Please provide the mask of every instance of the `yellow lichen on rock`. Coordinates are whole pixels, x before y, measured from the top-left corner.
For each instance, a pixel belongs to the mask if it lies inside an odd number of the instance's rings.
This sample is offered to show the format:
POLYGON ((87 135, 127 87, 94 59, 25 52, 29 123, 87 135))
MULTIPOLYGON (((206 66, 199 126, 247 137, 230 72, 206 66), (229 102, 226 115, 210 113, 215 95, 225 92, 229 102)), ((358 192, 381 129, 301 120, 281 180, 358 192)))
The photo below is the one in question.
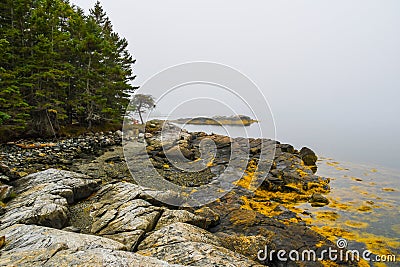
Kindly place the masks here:
POLYGON ((208 162, 207 162, 206 166, 208 167, 212 167, 213 166, 214 158, 214 157, 208 162))
POLYGON ((337 170, 342 171, 349 170, 349 169, 338 166, 340 164, 337 162, 331 162, 327 161, 326 164, 329 166, 333 167, 337 170))
MULTIPOLYGON (((385 237, 363 232, 362 233, 355 231, 349 231, 345 229, 338 227, 324 226, 320 227, 316 226, 312 226, 311 229, 318 233, 327 238, 331 241, 335 243, 338 238, 344 238, 349 241, 350 240, 363 243, 366 245, 367 249, 371 251, 374 255, 394 255, 390 248, 396 248, 400 247, 400 243, 398 239, 385 237)), ((363 264, 359 266, 364 266, 363 264)))
POLYGON ((254 184, 254 178, 255 172, 257 169, 257 164, 255 160, 250 160, 245 171, 245 175, 242 176, 242 178, 234 183, 236 185, 242 187, 246 189, 256 189, 254 184))
POLYGON ((244 210, 237 210, 233 211, 230 217, 230 221, 235 225, 252 225, 255 221, 256 223, 256 214, 254 211, 248 210, 242 209, 244 210))
POLYGON ((348 231, 344 229, 338 227, 324 226, 320 227, 316 226, 311 226, 311 229, 316 232, 324 236, 331 241, 335 243, 336 242, 338 238, 344 238, 348 240, 354 240, 355 236, 355 234, 348 231))
POLYGON ((336 208, 342 210, 349 210, 350 208, 350 206, 349 205, 344 203, 340 203, 339 201, 335 200, 331 200, 331 204, 330 202, 329 207, 334 208, 336 208))
POLYGON ((365 222, 355 221, 349 220, 345 222, 345 226, 346 225, 353 228, 366 228, 370 225, 369 224, 365 222))
POLYGON ((336 267, 339 265, 334 262, 329 260, 328 260, 322 260, 321 263, 324 267, 336 267))
POLYGON ((274 211, 274 210, 278 205, 278 203, 272 203, 267 200, 263 201, 256 201, 252 198, 249 198, 245 196, 241 197, 241 198, 244 204, 240 207, 243 209, 248 210, 253 210, 269 217, 276 216, 282 213, 282 211, 274 211))
POLYGON ((165 169, 169 169, 170 167, 168 164, 164 164, 163 167, 165 169))
POLYGON ((357 210, 363 212, 368 212, 372 210, 373 209, 369 206, 363 205, 359 207, 358 206, 357 210))
POLYGON ((317 212, 317 219, 322 220, 332 221, 336 221, 339 217, 339 216, 336 212, 332 211, 320 211, 322 212, 317 212))
POLYGON ((396 190, 392 188, 382 188, 383 191, 388 192, 396 192, 396 190))
POLYGON ((326 244, 327 243, 323 240, 320 240, 319 242, 314 245, 316 246, 314 247, 319 248, 326 244))
POLYGON ((396 248, 400 247, 400 243, 399 239, 385 237, 383 236, 378 236, 373 234, 367 233, 361 233, 357 238, 356 240, 360 242, 365 243, 368 249, 372 252, 377 255, 391 255, 394 253, 389 249, 392 248, 396 248))
POLYGON ((245 175, 239 180, 234 183, 236 185, 244 188, 247 189, 250 187, 251 182, 253 178, 253 175, 252 175, 246 174, 248 175, 245 175))

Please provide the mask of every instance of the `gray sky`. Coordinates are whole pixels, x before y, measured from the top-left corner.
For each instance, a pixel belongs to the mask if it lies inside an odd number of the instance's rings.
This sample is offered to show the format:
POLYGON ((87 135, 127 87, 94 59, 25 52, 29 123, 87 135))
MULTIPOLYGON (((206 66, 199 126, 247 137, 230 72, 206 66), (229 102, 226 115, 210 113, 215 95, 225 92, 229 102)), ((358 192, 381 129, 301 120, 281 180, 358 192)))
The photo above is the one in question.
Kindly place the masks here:
MULTIPOLYGON (((308 145, 321 154, 355 162, 374 162, 378 164, 399 168, 400 127, 398 117, 400 113, 400 0, 346 0, 324 1, 319 0, 277 1, 256 0, 250 1, 204 0, 200 1, 174 0, 163 1, 103 0, 102 4, 113 23, 115 30, 128 39, 132 53, 137 60, 134 70, 138 76, 136 83, 140 85, 153 75, 167 67, 189 61, 212 61, 232 66, 251 78, 268 98, 276 123, 278 140, 291 143, 297 146, 308 145)), ((87 10, 96 1, 74 0, 71 2, 87 10)))

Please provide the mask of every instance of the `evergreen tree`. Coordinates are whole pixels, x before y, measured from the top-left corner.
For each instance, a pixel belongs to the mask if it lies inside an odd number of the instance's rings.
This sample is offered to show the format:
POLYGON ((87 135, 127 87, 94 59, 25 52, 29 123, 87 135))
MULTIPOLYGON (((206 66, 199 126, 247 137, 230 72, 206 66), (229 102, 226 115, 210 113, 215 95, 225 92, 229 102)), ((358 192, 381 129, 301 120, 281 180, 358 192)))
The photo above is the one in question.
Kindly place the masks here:
POLYGON ((131 67, 135 62, 129 53, 127 41, 114 32, 111 22, 98 1, 87 16, 81 9, 72 5, 66 0, 3 0, 0 4, 0 55, 1 59, 0 72, 0 124, 11 124, 17 127, 24 127, 29 123, 36 112, 52 110, 57 112, 57 116, 60 123, 65 125, 77 122, 90 127, 95 123, 103 123, 107 121, 121 122, 128 99, 129 94, 137 89, 130 84, 134 78, 131 67))

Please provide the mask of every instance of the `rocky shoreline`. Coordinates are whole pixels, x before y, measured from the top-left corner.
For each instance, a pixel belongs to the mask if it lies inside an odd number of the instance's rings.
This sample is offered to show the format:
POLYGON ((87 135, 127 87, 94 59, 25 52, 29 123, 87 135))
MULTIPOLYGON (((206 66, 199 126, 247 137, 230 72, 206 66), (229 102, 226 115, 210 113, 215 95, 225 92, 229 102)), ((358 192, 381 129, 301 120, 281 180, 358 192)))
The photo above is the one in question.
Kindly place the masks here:
MULTIPOLYGON (((248 181, 254 174, 253 164, 259 156, 262 139, 251 139, 249 161, 245 174, 235 185, 234 189, 219 199, 201 207, 180 208, 162 204, 149 193, 150 189, 138 186, 125 164, 122 146, 121 131, 107 133, 89 134, 75 138, 51 142, 44 140, 29 141, 1 145, 1 182, 0 235, 6 238, 0 244, 0 266, 7 266, 127 266, 303 266, 305 262, 297 261, 282 262, 275 256, 271 259, 259 260, 256 253, 265 248, 303 251, 312 249, 318 252, 329 247, 336 248, 335 244, 312 230, 303 218, 307 211, 298 211, 287 207, 288 202, 309 202, 313 205, 326 205, 328 201, 324 195, 329 193, 329 180, 315 175, 317 156, 308 148, 296 150, 293 146, 270 140, 276 149, 271 169, 259 189, 253 191, 248 189, 248 181)), ((146 142, 148 153, 157 171, 173 183, 194 188, 199 185, 207 183, 223 172, 232 148, 230 137, 182 132, 187 137, 172 141, 169 151, 164 152, 160 132, 163 122, 153 121, 147 125, 146 131, 138 136, 140 142, 146 142), (178 171, 165 155, 178 149, 190 160, 199 160, 199 144, 205 137, 213 139, 217 147, 217 154, 204 172, 188 176, 178 171)), ((349 267, 350 262, 332 262, 327 259, 307 262, 307 266, 343 265, 349 267)))

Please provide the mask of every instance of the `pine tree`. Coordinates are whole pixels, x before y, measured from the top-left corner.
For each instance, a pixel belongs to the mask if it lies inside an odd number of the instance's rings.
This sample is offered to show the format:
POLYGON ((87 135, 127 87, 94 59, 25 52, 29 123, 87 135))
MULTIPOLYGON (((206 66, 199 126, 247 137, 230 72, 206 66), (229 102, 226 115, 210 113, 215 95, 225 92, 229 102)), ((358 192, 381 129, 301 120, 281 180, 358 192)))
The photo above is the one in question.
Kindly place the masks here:
POLYGON ((51 110, 57 113, 57 117, 61 124, 67 125, 77 122, 90 127, 95 123, 99 124, 109 121, 116 121, 121 122, 128 99, 129 94, 136 89, 130 83, 134 78, 132 71, 132 66, 135 62, 129 53, 127 41, 114 32, 111 22, 98 1, 87 16, 81 9, 70 5, 67 0, 3 0, 0 4, 0 54, 1 58, 0 73, 0 125, 7 123, 23 128, 37 116, 38 112, 47 112, 51 110))
POLYGON ((14 126, 12 129, 17 128, 25 128, 26 120, 29 116, 29 106, 25 101, 21 93, 22 82, 19 77, 21 72, 24 55, 24 51, 23 47, 24 43, 23 33, 26 25, 23 19, 26 13, 29 8, 28 1, 20 1, 16 2, 11 0, 1 1, 0 8, 0 57, 1 61, 0 70, 0 124, 10 124, 14 126))

